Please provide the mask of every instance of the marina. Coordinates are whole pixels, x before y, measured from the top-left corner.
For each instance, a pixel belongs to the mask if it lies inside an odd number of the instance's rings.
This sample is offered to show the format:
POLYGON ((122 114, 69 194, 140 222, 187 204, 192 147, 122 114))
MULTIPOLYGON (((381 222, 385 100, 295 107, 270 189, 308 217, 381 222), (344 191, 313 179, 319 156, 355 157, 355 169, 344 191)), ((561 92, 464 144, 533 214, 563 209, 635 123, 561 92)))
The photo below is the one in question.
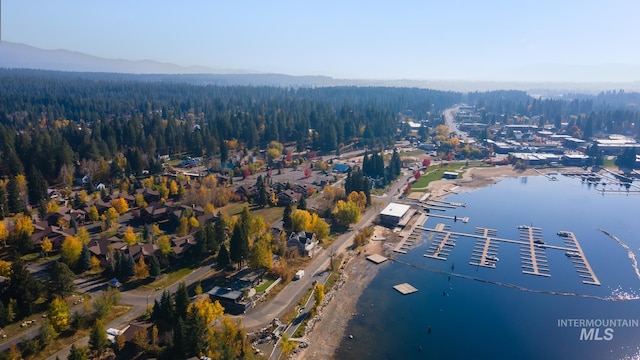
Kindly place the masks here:
POLYGON ((597 285, 601 284, 591 267, 575 235, 571 232, 562 231, 558 233, 563 239, 566 246, 561 246, 546 244, 542 237, 542 228, 522 224, 518 227, 521 237, 517 240, 496 237, 498 230, 478 227, 473 234, 450 231, 450 226, 438 222, 435 228, 428 228, 420 226, 415 226, 414 231, 422 231, 436 234, 430 244, 426 252, 423 256, 439 260, 447 260, 450 253, 454 247, 458 238, 463 237, 477 239, 471 256, 470 265, 491 268, 495 268, 498 261, 498 248, 500 242, 520 245, 520 253, 522 272, 525 274, 546 277, 551 276, 546 254, 547 249, 564 251, 567 256, 574 265, 584 284, 597 285))

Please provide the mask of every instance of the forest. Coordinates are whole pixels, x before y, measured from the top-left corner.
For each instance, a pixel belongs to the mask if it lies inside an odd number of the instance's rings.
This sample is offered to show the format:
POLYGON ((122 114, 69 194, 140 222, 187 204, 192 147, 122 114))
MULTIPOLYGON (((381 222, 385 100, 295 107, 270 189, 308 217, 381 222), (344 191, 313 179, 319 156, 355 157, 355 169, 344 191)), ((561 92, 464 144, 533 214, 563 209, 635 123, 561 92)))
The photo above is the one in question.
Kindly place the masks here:
MULTIPOLYGON (((640 94, 612 91, 593 96, 570 94, 563 98, 535 98, 522 91, 499 91, 463 93, 412 88, 356 87, 269 87, 205 85, 179 81, 175 76, 170 82, 159 81, 163 77, 143 77, 134 75, 73 73, 46 71, 1 69, 0 77, 0 178, 11 179, 24 174, 28 185, 28 201, 34 205, 44 198, 47 186, 63 183, 65 177, 76 176, 100 163, 111 164, 108 176, 141 175, 145 169, 151 173, 162 171, 157 157, 164 154, 186 154, 205 157, 218 156, 224 163, 228 156, 228 142, 238 143, 246 152, 256 152, 274 141, 294 146, 299 151, 308 149, 322 153, 339 152, 344 145, 374 149, 392 148, 397 132, 401 113, 434 128, 441 123, 440 111, 459 103, 474 105, 485 122, 497 123, 504 117, 526 117, 539 125, 552 124, 559 128, 563 121, 578 130, 573 134, 585 138, 599 134, 622 133, 637 136, 640 94), (112 162, 115 158, 126 158, 126 161, 112 162), (123 163, 125 168, 119 169, 117 163, 123 163)), ((0 198, 5 215, 15 208, 7 198, 14 185, 5 182, 0 198)))

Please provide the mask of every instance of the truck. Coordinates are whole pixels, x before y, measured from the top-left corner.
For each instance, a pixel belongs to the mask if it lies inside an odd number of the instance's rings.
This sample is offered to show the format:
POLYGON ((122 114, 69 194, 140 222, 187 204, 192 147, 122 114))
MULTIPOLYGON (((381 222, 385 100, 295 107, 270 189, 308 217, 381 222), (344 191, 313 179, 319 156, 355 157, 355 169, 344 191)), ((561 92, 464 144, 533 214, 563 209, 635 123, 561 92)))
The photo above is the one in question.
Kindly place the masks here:
POLYGON ((304 270, 298 270, 295 275, 294 278, 294 280, 298 280, 302 278, 304 275, 304 270))

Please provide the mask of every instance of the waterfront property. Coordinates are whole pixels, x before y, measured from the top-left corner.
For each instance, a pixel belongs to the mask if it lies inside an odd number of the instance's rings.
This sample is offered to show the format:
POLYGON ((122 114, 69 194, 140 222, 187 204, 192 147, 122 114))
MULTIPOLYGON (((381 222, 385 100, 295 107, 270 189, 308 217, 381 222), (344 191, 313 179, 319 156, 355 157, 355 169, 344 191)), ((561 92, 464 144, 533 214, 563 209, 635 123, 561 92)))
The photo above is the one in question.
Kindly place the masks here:
POLYGON ((410 205, 395 203, 391 203, 385 207, 380 214, 380 221, 383 225, 391 227, 397 226, 401 221, 408 213, 411 207, 410 205))

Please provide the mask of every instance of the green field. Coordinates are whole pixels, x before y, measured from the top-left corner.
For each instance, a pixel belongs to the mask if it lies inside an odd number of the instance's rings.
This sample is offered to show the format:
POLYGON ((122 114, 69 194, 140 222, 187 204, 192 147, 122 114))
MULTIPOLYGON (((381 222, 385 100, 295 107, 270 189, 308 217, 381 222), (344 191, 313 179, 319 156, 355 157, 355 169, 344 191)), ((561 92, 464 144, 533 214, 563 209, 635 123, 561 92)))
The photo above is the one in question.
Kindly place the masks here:
POLYGON ((428 170, 427 174, 423 174, 417 181, 413 183, 411 191, 424 191, 430 182, 435 181, 442 179, 444 172, 459 172, 459 179, 464 173, 466 169, 474 167, 489 167, 493 166, 479 161, 474 162, 469 162, 468 166, 466 166, 466 162, 458 162, 445 164, 444 166, 433 166, 428 170))

